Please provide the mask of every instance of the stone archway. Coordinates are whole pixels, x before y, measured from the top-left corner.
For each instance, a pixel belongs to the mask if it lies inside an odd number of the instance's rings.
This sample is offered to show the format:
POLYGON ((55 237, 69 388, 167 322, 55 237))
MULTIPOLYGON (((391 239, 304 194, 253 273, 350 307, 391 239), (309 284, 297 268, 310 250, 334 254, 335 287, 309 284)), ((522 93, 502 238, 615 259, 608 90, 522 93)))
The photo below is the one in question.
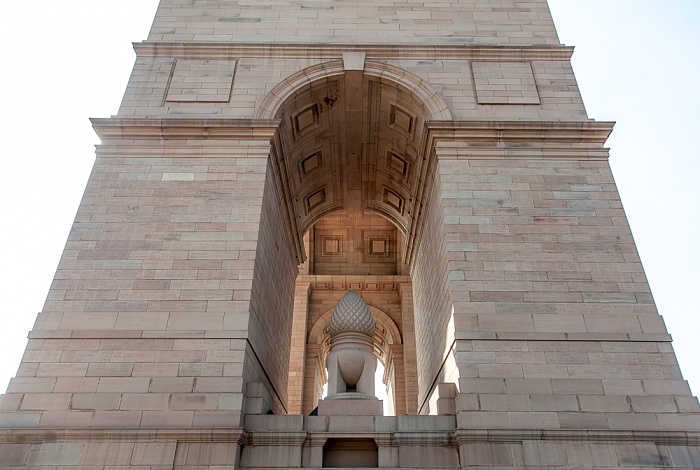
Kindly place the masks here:
POLYGON ((331 61, 312 66, 295 73, 281 82, 269 92, 255 113, 255 119, 272 119, 278 116, 279 111, 285 101, 300 90, 320 81, 324 81, 336 76, 342 75, 349 71, 361 70, 364 75, 374 78, 394 86, 401 86, 413 94, 424 103, 429 115, 429 119, 438 121, 443 120, 448 121, 452 120, 452 115, 444 99, 426 82, 419 77, 408 72, 398 67, 379 62, 365 61, 363 53, 344 53, 344 60, 331 61))
MULTIPOLYGON (((378 298, 367 303, 392 314, 402 349, 385 348, 384 356, 394 355, 388 373, 394 374, 390 382, 396 395, 396 413, 411 414, 419 412, 420 390, 419 377, 429 386, 436 381, 443 350, 430 352, 437 357, 426 360, 435 371, 418 372, 419 355, 414 318, 412 272, 420 272, 419 298, 424 304, 422 322, 429 329, 433 303, 445 308, 444 286, 435 287, 436 271, 446 268, 433 263, 434 253, 418 257, 422 218, 426 216, 435 174, 434 156, 427 142, 427 121, 452 118, 444 100, 423 81, 405 71, 389 65, 364 61, 364 53, 345 53, 344 60, 320 64, 296 73, 275 87, 261 105, 256 117, 279 120, 279 128, 273 140, 269 164, 277 195, 269 204, 278 204, 285 214, 287 238, 295 250, 300 268, 295 290, 288 384, 288 412, 293 414, 312 411, 325 378, 323 371, 316 372, 323 356, 318 343, 308 341, 314 323, 320 314, 334 307, 325 303, 331 298, 344 294, 348 288, 367 291, 378 298)), ((441 219, 439 204, 430 214, 441 219)), ((430 234, 432 238, 443 244, 441 235, 430 234)))
MULTIPOLYGON (((278 170, 278 184, 284 193, 300 262, 306 258, 302 240, 304 234, 318 219, 337 210, 370 210, 390 220, 403 232, 405 247, 414 247, 423 200, 430 155, 425 155, 425 122, 432 120, 450 120, 451 114, 443 98, 421 79, 405 71, 391 65, 364 61, 363 53, 345 53, 343 61, 334 61, 310 67, 289 77, 274 88, 262 102, 255 117, 263 119, 275 118, 281 121, 273 146, 273 158, 278 170)), ((412 254, 404 250, 406 258, 412 254)))

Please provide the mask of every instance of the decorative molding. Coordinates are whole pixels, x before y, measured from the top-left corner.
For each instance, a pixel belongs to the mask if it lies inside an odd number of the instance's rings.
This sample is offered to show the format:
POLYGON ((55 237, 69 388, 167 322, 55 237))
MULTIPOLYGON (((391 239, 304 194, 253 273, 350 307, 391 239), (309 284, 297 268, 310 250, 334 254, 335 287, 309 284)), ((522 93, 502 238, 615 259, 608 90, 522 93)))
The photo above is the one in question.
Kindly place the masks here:
POLYGON ((373 77, 381 82, 394 86, 398 85, 404 87, 414 95, 423 106, 427 109, 427 114, 423 116, 425 120, 442 120, 451 121, 453 116, 447 104, 441 94, 436 91, 428 82, 402 68, 387 63, 371 62, 366 62, 365 67, 364 74, 369 77, 373 77))
POLYGON ((354 438, 360 436, 373 438, 382 445, 419 445, 439 446, 477 442, 497 443, 531 441, 560 441, 617 443, 646 442, 664 445, 700 446, 700 431, 585 430, 535 429, 456 429, 452 432, 447 431, 425 432, 370 432, 354 433, 350 432, 270 431, 247 431, 242 428, 55 428, 30 429, 13 428, 0 430, 0 443, 10 444, 14 443, 35 444, 46 442, 166 442, 213 443, 237 443, 243 445, 293 445, 322 446, 328 438, 354 438))
POLYGON ((308 282, 312 289, 317 290, 336 290, 341 291, 348 290, 352 284, 354 286, 360 285, 359 291, 397 291, 401 283, 411 282, 410 277, 406 276, 393 276, 389 275, 383 276, 367 276, 345 275, 299 275, 298 280, 302 282, 308 282))
MULTIPOLYGON (((327 439, 345 439, 368 438, 374 439, 377 444, 394 445, 394 432, 343 432, 323 431, 321 432, 308 432, 306 440, 304 443, 304 447, 322 447, 325 443, 327 439)), ((262 431, 254 431, 257 433, 262 431)))
POLYGON ((246 446, 300 446, 304 444, 307 439, 308 432, 304 431, 280 431, 267 430, 263 431, 248 431, 244 444, 246 446))
POLYGON ((504 341, 585 341, 608 342, 671 342, 673 338, 668 334, 620 333, 548 333, 526 332, 493 332, 486 331, 482 332, 455 332, 455 340, 504 341))
POLYGON ((441 447, 450 447, 454 446, 454 432, 444 431, 426 431, 404 432, 397 432, 393 434, 398 446, 441 447))
POLYGON ((614 127, 614 122, 584 121, 426 121, 427 130, 423 156, 429 155, 435 149, 439 151, 439 158, 549 158, 595 160, 608 160, 608 148, 603 147, 614 127))
POLYGON ((206 330, 183 330, 173 331, 151 330, 34 330, 29 333, 28 338, 31 339, 165 339, 248 339, 247 331, 237 330, 220 330, 216 331, 206 330))
POLYGON ((13 443, 34 444, 48 442, 74 442, 95 441, 112 442, 116 441, 125 442, 157 442, 172 441, 194 443, 233 443, 244 444, 248 433, 242 428, 236 427, 228 428, 215 428, 80 428, 0 429, 0 443, 13 443))
POLYGON ((222 119, 212 118, 200 119, 178 118, 125 118, 114 117, 110 118, 91 118, 94 129, 102 141, 125 140, 252 140, 269 142, 279 127, 280 121, 275 119, 222 119))
POLYGON ((523 62, 541 60, 570 60, 573 53, 574 47, 557 45, 545 46, 509 46, 459 45, 381 45, 371 44, 361 45, 339 44, 275 44, 208 42, 158 42, 144 41, 133 45, 137 57, 163 57, 181 59, 235 59, 251 57, 298 59, 343 60, 345 53, 364 53, 366 60, 429 60, 454 59, 488 61, 510 61, 523 62))
POLYGON ((700 431, 661 431, 619 430, 566 430, 554 429, 550 430, 486 429, 456 429, 454 433, 454 440, 458 444, 473 442, 488 442, 493 443, 502 442, 547 441, 603 442, 610 443, 649 442, 668 445, 695 446, 700 445, 700 431))

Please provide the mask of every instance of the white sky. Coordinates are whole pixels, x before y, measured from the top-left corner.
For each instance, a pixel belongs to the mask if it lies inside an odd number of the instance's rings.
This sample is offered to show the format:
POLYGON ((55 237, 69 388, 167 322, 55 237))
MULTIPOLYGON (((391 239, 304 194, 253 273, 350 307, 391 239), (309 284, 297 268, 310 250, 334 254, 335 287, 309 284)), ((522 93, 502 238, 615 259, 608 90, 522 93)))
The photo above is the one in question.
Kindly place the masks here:
MULTIPOLYGON (((0 99, 0 164, 2 179, 0 198, 5 202, 0 242, 5 252, 0 267, 0 392, 5 390, 19 363, 36 314, 41 310, 94 160, 94 145, 99 143, 87 118, 109 116, 116 112, 135 58, 130 43, 144 40, 157 5, 157 0, 124 0, 109 2, 102 0, 35 0, 24 2, 3 2, 0 8, 0 99)), ((700 391, 700 322, 695 288, 700 288, 700 157, 695 141, 700 107, 698 45, 700 41, 700 1, 607 0, 549 0, 562 43, 576 46, 574 68, 590 118, 618 121, 610 141, 611 165, 657 305, 666 320, 684 375, 697 395, 700 391)))

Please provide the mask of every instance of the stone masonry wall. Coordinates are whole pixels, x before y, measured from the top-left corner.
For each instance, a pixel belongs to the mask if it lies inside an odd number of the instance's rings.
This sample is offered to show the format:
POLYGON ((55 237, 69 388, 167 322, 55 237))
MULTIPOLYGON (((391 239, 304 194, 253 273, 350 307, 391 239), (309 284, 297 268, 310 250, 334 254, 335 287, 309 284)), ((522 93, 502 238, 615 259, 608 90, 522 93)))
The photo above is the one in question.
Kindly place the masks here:
POLYGON ((451 315, 452 301, 448 283, 448 255, 443 222, 443 209, 441 196, 441 180, 436 167, 430 176, 431 182, 430 192, 426 199, 424 210, 424 217, 421 236, 411 271, 413 282, 413 292, 418 392, 418 413, 427 413, 427 398, 436 384, 442 381, 442 364, 451 346, 448 342, 448 327, 451 315))
POLYGON ((559 44, 546 0, 503 0, 492 2, 463 0, 441 3, 418 0, 388 1, 381 2, 365 0, 350 3, 341 1, 281 1, 259 0, 240 1, 188 0, 163 0, 160 5, 148 39, 152 41, 190 42, 197 41, 216 41, 262 43, 312 43, 447 44, 559 44))
MULTIPOLYGON (((273 389, 269 392, 278 399, 276 412, 287 412, 287 389, 295 282, 298 269, 292 241, 285 226, 284 206, 280 202, 280 196, 274 181, 271 165, 268 161, 266 179, 262 202, 262 212, 259 232, 246 235, 252 239, 257 238, 257 246, 251 294, 251 314, 248 326, 248 337, 273 389)), ((266 161, 261 158, 261 163, 266 161)))
POLYGON ((619 429, 638 426, 647 429, 698 429, 700 408, 681 375, 662 318, 658 316, 607 162, 554 159, 452 159, 440 158, 450 275, 457 334, 457 358, 460 375, 459 426, 619 429))
MULTIPOLYGON (((570 51, 563 55, 535 56, 528 60, 515 60, 505 51, 487 61, 470 59, 462 53, 431 53, 414 60, 398 60, 390 55, 375 59, 402 68, 425 82, 443 97, 455 119, 578 120, 587 118, 569 59, 570 51)), ((208 77, 212 72, 194 68, 179 72, 175 65, 184 59, 174 57, 160 58, 161 54, 184 56, 182 52, 170 50, 151 57, 145 55, 138 57, 119 111, 120 116, 146 116, 252 118, 273 88, 296 72, 324 62, 320 59, 301 59, 301 52, 291 53, 280 51, 277 58, 251 57, 248 52, 244 58, 232 52, 229 60, 220 60, 221 51, 192 51, 217 70, 216 77, 208 77), (218 76, 231 74, 230 93, 225 100, 211 100, 212 87, 219 87, 218 76), (172 100, 172 80, 194 81, 187 100, 172 100), (210 87, 196 80, 215 80, 210 87)), ((144 51, 138 54, 153 54, 144 51)))
MULTIPOLYGON (((326 438, 373 437, 382 468, 699 468, 700 408, 681 375, 663 321, 657 312, 602 148, 611 126, 588 120, 571 67, 572 48, 560 45, 545 0, 463 0, 428 2, 421 0, 162 0, 147 41, 135 45, 137 59, 117 118, 95 121, 102 145, 43 310, 39 314, 17 375, 0 399, 0 468, 93 470, 219 470, 225 468, 321 468, 326 438), (300 90, 326 81, 348 84, 345 97, 356 98, 344 116, 370 112, 376 95, 354 86, 372 81, 416 93, 408 101, 424 99, 426 116, 406 116, 408 134, 418 121, 425 137, 424 160, 433 151, 426 183, 414 192, 422 225, 413 249, 411 276, 393 289, 366 295, 383 306, 404 335, 404 379, 406 412, 424 414, 444 411, 449 416, 285 416, 296 259, 285 220, 284 174, 274 176, 269 155, 275 130, 290 124, 273 120, 281 104, 291 110, 300 90)), ((321 387, 316 343, 306 356, 304 410, 321 387)), ((342 294, 314 290, 309 298, 308 326, 342 294)), ((339 121, 329 139, 368 137, 339 121)))
MULTIPOLYGON (((107 140, 98 149, 97 159, 47 300, 37 320, 19 371, 1 401, 3 426, 31 427, 74 426, 236 426, 240 423, 243 395, 243 366, 250 329, 251 293, 261 219, 267 148, 258 149, 229 140, 228 147, 171 141, 167 146, 149 141, 122 140, 118 146, 107 140)), ((266 250, 277 233, 269 228, 269 209, 263 219, 266 231, 259 245, 266 250)), ((252 311, 259 316, 260 304, 256 303, 252 311)))

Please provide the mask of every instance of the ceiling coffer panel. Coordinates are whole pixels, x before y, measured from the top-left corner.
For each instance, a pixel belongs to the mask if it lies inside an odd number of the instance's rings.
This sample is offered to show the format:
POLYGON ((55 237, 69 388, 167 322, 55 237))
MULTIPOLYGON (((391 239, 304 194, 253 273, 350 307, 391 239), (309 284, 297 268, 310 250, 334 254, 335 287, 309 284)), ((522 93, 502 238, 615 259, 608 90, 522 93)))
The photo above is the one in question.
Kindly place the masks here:
POLYGON ((294 173, 291 185, 295 193, 303 187, 310 184, 314 184, 314 181, 325 178, 336 178, 333 174, 338 171, 337 151, 335 153, 328 140, 316 142, 309 142, 305 145, 302 145, 295 148, 289 159, 290 172, 294 173))

